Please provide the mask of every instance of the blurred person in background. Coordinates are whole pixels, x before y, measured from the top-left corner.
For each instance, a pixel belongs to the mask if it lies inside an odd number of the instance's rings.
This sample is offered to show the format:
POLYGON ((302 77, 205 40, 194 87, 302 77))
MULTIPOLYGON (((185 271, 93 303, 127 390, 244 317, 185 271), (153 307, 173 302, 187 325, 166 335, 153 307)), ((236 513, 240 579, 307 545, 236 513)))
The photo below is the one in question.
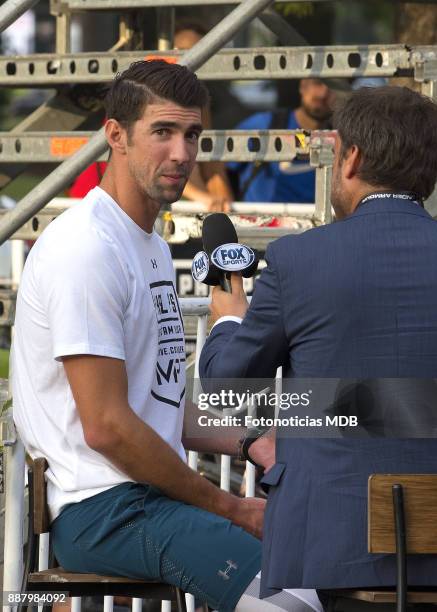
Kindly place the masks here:
MULTIPOLYGON (((183 197, 189 200, 198 201, 207 204, 209 212, 220 211, 228 212, 230 203, 233 199, 233 195, 223 162, 212 161, 207 163, 201 163, 197 162, 183 193, 183 197)), ((187 51, 199 42, 206 32, 202 25, 194 21, 181 21, 175 26, 174 45, 175 49, 187 51)), ((205 129, 211 129, 212 125, 210 105, 204 110, 203 121, 205 129)))
MULTIPOLYGON (((311 168, 308 161, 294 159, 292 162, 262 162, 254 163, 232 162, 228 163, 228 168, 234 176, 234 182, 238 187, 237 199, 248 202, 266 202, 313 203, 315 199, 315 170, 311 168)), ((295 129, 312 130, 329 129, 331 116, 336 95, 328 83, 320 79, 309 78, 301 80, 299 88, 301 100, 300 106, 294 110, 281 109, 253 114, 238 124, 236 129, 249 130, 282 129, 297 130, 295 129)))

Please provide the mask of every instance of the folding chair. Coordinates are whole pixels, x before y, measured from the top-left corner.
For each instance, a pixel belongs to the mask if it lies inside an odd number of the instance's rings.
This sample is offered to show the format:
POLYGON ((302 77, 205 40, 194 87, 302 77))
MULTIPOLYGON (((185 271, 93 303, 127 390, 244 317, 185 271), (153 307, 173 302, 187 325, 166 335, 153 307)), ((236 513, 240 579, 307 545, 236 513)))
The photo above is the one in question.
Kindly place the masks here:
POLYGON ((437 475, 390 475, 377 474, 369 476, 368 489, 368 552, 373 553, 396 553, 397 577, 396 591, 387 589, 367 590, 366 589, 333 591, 329 592, 328 610, 338 612, 370 612, 396 610, 396 612, 405 612, 408 608, 429 610, 437 605, 437 589, 421 590, 417 589, 408 591, 407 562, 408 554, 437 554, 437 475))
MULTIPOLYGON (((29 504, 28 543, 22 592, 67 592, 70 597, 93 596, 115 596, 120 595, 152 600, 165 600, 176 601, 178 612, 186 612, 185 594, 180 589, 171 585, 157 581, 145 581, 122 577, 83 573, 75 573, 66 571, 60 567, 55 567, 41 571, 36 571, 37 555, 39 536, 50 531, 50 527, 46 497, 46 484, 44 474, 47 468, 47 462, 43 457, 33 461, 33 466, 29 470, 29 504)), ((18 609, 24 609, 27 605, 23 605, 18 609)))

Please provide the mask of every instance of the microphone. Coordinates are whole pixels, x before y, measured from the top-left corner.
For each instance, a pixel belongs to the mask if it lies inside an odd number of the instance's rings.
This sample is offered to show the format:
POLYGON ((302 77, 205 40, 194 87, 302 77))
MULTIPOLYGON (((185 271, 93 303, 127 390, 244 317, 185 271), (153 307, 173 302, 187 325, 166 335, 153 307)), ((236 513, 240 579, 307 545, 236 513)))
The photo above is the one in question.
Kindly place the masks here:
POLYGON ((199 252, 194 258, 192 266, 192 274, 194 279, 209 285, 220 285, 226 292, 231 292, 230 277, 230 272, 237 271, 241 272, 243 277, 247 278, 253 276, 257 270, 259 259, 258 254, 251 248, 238 242, 238 237, 234 226, 228 216, 223 213, 214 213, 207 216, 204 220, 202 230, 202 238, 204 250, 199 252))
POLYGON ((194 280, 212 286, 220 285, 220 278, 221 272, 213 265, 211 265, 208 255, 205 251, 200 251, 194 256, 191 269, 192 276, 194 280))

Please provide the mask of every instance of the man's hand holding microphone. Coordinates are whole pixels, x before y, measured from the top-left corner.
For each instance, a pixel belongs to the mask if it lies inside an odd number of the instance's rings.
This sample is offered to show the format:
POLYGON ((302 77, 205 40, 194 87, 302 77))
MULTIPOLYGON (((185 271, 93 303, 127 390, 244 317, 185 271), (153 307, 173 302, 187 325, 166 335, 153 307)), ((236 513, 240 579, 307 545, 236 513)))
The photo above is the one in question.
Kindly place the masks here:
MULTIPOLYGON (((243 286, 243 277, 253 277, 257 270, 259 259, 257 253, 249 247, 238 242, 238 238, 235 228, 227 215, 223 213, 214 213, 207 216, 204 221, 202 231, 203 250, 194 257, 192 268, 192 275, 195 280, 212 286, 210 310, 213 323, 223 317, 237 317, 243 320, 249 305, 243 286)), ((275 462, 275 439, 273 430, 265 432, 247 430, 245 438, 240 441, 240 458, 245 458, 260 468, 265 472, 269 470, 275 462)), ((253 516, 255 523, 262 522, 262 516, 256 511, 253 516)), ((240 502, 257 503, 263 501, 258 499, 251 502, 247 499, 240 502)), ((257 527, 252 525, 250 531, 256 531, 257 527)), ((241 508, 244 514, 246 509, 241 508)))
POLYGON ((234 316, 243 319, 249 306, 248 300, 243 288, 243 279, 240 272, 230 272, 230 282, 231 292, 226 291, 219 285, 213 287, 211 294, 211 299, 210 310, 212 321, 215 322, 220 318, 224 316, 234 316))

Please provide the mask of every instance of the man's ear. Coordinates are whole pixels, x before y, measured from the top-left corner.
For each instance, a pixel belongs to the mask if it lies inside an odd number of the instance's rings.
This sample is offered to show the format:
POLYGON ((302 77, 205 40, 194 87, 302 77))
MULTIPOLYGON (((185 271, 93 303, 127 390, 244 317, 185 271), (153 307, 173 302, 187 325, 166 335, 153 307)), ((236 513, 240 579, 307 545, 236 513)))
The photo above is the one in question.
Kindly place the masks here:
POLYGON ((350 179, 354 178, 357 174, 359 170, 361 163, 361 155, 360 151, 356 145, 352 145, 345 153, 342 166, 343 166, 343 174, 346 179, 350 179))
POLYGON ((126 155, 127 143, 127 132, 117 120, 113 119, 108 119, 105 125, 105 133, 107 141, 109 145, 113 152, 117 152, 122 155, 126 155))

